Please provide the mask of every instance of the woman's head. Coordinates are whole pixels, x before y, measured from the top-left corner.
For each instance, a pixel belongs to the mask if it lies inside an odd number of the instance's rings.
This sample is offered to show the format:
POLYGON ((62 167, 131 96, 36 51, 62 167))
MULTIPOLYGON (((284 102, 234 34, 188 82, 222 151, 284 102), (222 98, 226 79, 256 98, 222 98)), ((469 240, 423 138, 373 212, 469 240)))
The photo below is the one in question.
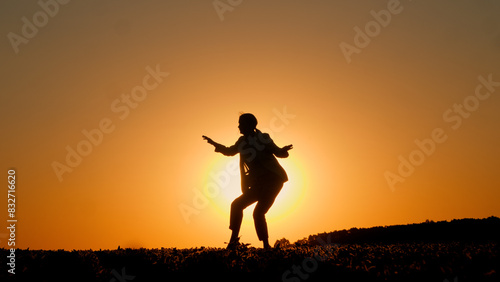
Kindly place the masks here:
POLYGON ((257 124, 257 120, 255 116, 253 114, 249 113, 245 113, 240 115, 239 120, 239 124, 238 128, 239 128, 241 133, 245 135, 253 133, 255 131, 257 124))

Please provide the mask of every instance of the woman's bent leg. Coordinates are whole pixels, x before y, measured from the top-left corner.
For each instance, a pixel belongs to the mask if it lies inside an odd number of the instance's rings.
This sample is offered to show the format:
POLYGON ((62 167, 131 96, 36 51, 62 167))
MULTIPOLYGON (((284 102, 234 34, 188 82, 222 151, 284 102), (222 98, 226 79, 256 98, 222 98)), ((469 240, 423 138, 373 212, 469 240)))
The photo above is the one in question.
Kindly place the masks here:
POLYGON ((268 245, 268 229, 266 220, 265 215, 273 204, 277 196, 283 185, 284 184, 280 182, 275 183, 271 183, 274 184, 269 186, 268 194, 262 197, 259 200, 254 210, 253 217, 256 230, 259 240, 264 241, 264 245, 268 245))
POLYGON ((238 237, 239 231, 241 226, 243 215, 243 210, 250 205, 256 201, 257 201, 256 197, 252 196, 253 195, 246 193, 248 194, 243 194, 239 197, 234 200, 231 205, 230 218, 230 224, 229 229, 233 230, 230 242, 235 241, 238 237))
POLYGON ((254 210, 253 216, 254 220, 255 227, 258 237, 260 241, 267 240, 268 238, 268 230, 265 215, 267 211, 270 207, 272 205, 264 205, 259 201, 254 210))

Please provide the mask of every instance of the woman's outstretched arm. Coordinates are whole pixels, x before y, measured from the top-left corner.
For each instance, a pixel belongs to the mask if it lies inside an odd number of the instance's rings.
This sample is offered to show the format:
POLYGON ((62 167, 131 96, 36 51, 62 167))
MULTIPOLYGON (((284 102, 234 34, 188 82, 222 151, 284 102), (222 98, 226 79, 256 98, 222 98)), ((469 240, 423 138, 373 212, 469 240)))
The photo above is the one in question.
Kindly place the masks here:
POLYGON ((289 145, 282 147, 277 146, 267 133, 263 133, 262 135, 262 139, 266 144, 267 148, 269 148, 273 154, 277 157, 281 158, 285 158, 289 156, 289 155, 288 151, 292 149, 294 145, 289 145))
POLYGON ((219 145, 221 145, 217 143, 210 138, 204 135, 202 135, 202 138, 208 142, 206 143, 208 143, 214 146, 219 145))
POLYGON ((288 151, 292 149, 293 149, 293 145, 290 144, 290 145, 285 146, 281 148, 280 147, 279 154, 281 154, 276 156, 280 157, 288 157, 289 155, 288 151))
POLYGON ((203 134, 202 138, 207 141, 207 142, 215 147, 215 152, 219 152, 227 156, 232 156, 238 153, 238 149, 236 145, 236 144, 230 147, 227 147, 214 141, 210 138, 204 135, 203 134))
POLYGON ((289 155, 288 151, 293 148, 293 145, 288 145, 281 148, 277 147, 277 149, 274 153, 276 157, 285 158, 289 156, 289 155))

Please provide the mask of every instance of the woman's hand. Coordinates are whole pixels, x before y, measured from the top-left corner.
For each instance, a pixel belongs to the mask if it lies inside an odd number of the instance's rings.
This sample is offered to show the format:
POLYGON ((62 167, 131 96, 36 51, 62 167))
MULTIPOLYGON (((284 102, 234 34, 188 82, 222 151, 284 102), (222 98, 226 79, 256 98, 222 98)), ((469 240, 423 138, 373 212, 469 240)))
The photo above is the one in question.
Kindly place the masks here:
POLYGON ((216 142, 215 142, 210 138, 204 135, 201 137, 208 142, 206 143, 208 143, 215 146, 216 142))
POLYGON ((274 153, 276 157, 285 158, 289 156, 289 155, 288 151, 292 149, 293 147, 293 145, 288 145, 281 148, 274 153))

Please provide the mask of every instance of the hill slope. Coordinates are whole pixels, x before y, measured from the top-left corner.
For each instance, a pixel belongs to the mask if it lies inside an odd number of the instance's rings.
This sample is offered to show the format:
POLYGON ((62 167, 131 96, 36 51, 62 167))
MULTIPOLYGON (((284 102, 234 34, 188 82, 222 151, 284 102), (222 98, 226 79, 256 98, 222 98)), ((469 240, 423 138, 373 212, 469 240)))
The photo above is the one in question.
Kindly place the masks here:
MULTIPOLYGON (((339 244, 344 243, 381 243, 386 242, 390 243, 401 242, 427 242, 450 241, 498 241, 500 238, 500 218, 494 216, 483 219, 457 219, 450 221, 442 221, 438 222, 428 221, 422 223, 403 225, 397 225, 381 227, 361 228, 352 228, 348 230, 344 230, 318 234, 309 236, 307 240, 308 245, 318 245, 318 238, 325 240, 326 237, 330 237, 331 242, 339 244)), ((306 243, 304 239, 297 242, 299 244, 306 243)))

